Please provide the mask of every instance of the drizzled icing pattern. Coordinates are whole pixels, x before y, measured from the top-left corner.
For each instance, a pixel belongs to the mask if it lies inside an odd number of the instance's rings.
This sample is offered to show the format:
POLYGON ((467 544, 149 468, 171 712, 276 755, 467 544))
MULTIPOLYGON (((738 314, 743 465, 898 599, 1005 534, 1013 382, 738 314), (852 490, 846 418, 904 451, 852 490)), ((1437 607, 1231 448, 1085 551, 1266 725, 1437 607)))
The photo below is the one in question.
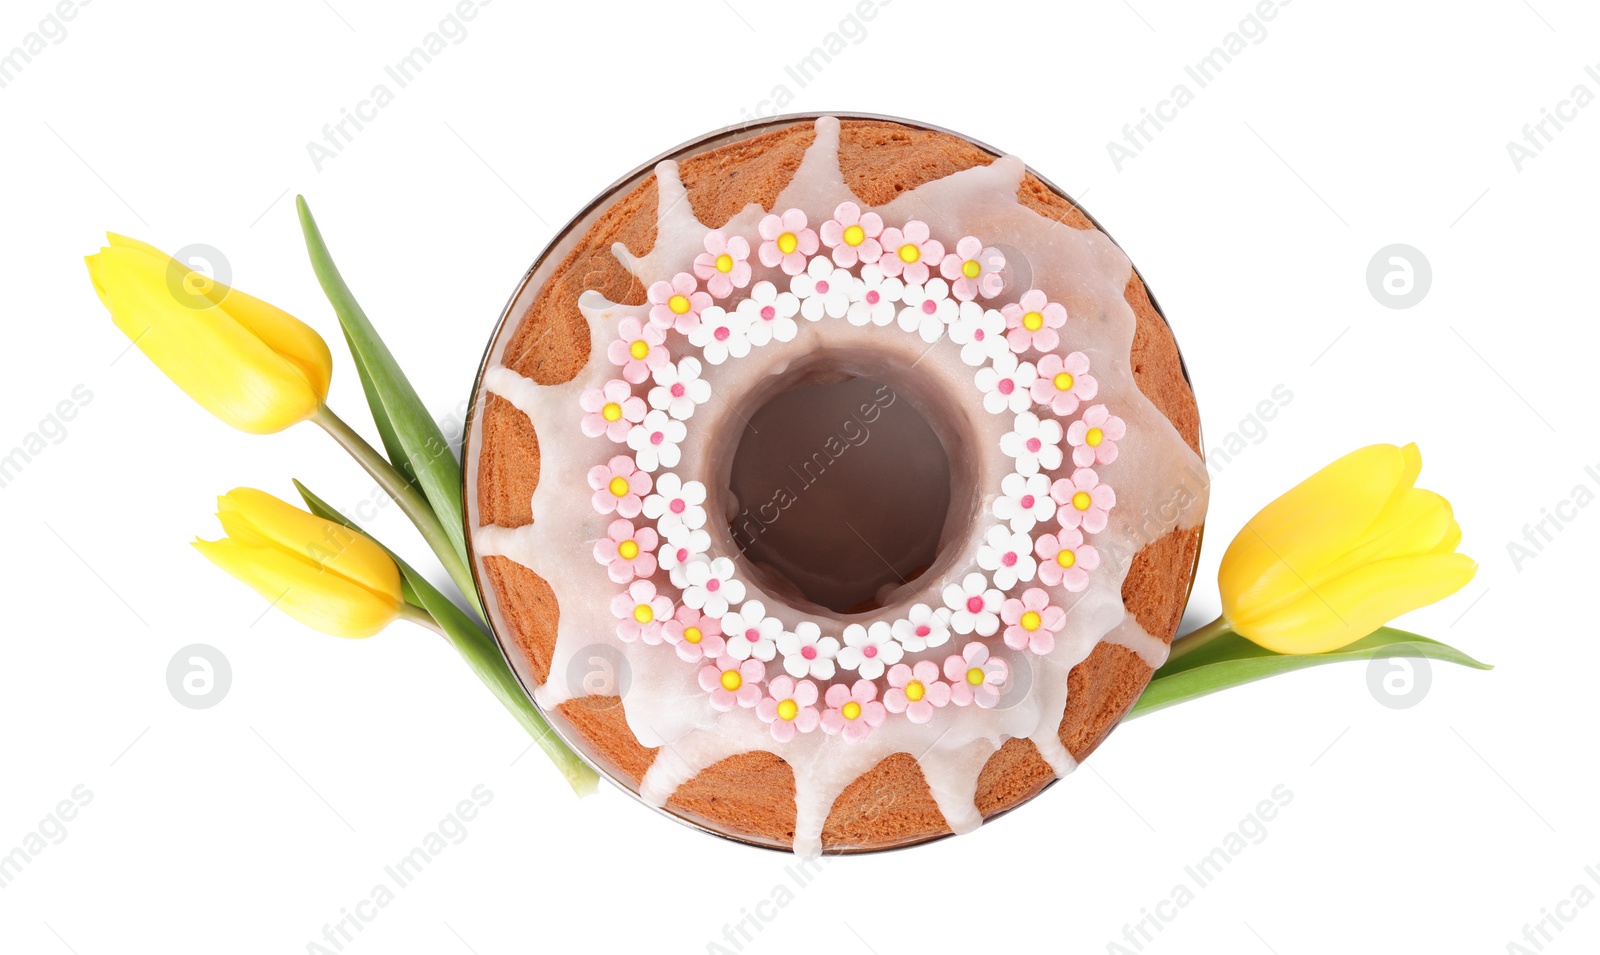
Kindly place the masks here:
POLYGON ((1204 513, 1204 469, 1170 424, 1137 390, 1127 363, 1135 319, 1121 296, 1132 267, 1105 235, 1044 220, 1015 201, 1024 167, 1011 156, 923 185, 881 208, 865 208, 844 186, 837 166, 838 122, 824 117, 800 167, 769 213, 752 204, 715 231, 695 220, 673 161, 658 165, 658 241, 643 257, 616 245, 615 256, 650 289, 645 304, 626 307, 587 292, 579 303, 594 336, 590 362, 571 383, 538 387, 492 357, 482 385, 528 414, 541 438, 542 480, 526 527, 478 527, 472 540, 478 560, 495 554, 521 563, 550 583, 561 609, 552 667, 534 698, 547 709, 590 690, 573 682, 584 652, 597 643, 621 652, 631 678, 621 697, 630 728, 644 746, 661 747, 639 790, 657 806, 704 767, 736 753, 764 749, 785 758, 796 775, 798 852, 816 852, 826 814, 844 786, 894 752, 914 753, 950 828, 962 833, 982 822, 972 800, 979 770, 1006 737, 1029 738, 1058 775, 1075 765, 1058 738, 1069 671, 1102 640, 1132 649, 1154 666, 1166 650, 1123 609, 1119 589, 1135 553, 1173 528, 1194 526, 1204 513), (701 520, 717 435, 738 434, 737 397, 794 366, 820 345, 913 366, 934 392, 948 394, 975 443, 979 501, 971 524, 942 545, 957 554, 863 619, 795 609, 730 570, 738 555, 716 514, 701 520), (864 678, 861 669, 791 674, 774 661, 858 626, 857 650, 868 645, 879 622, 878 646, 901 646, 905 662, 864 678), (743 308, 799 321, 737 355, 711 348, 718 324, 743 308), (951 628, 958 613, 945 592, 983 598, 967 633, 937 652, 904 653, 904 635, 934 622, 951 628), (907 285, 922 284, 916 308, 934 320, 886 330, 865 289, 899 281, 903 308, 907 285), (692 607, 665 595, 690 592, 695 580, 739 582, 741 601, 692 607), (1054 520, 1039 502, 1042 477, 1073 506, 1076 524, 1054 520), (752 601, 758 639, 727 632, 752 601), (573 560, 572 541, 592 542, 596 560, 573 560), (907 267, 951 259, 955 276, 907 267), (1009 568, 1015 593, 988 605, 1009 568), (727 652, 738 640, 754 645, 742 658, 727 652), (934 280, 946 285, 943 298, 925 297, 934 280), (1071 567, 1053 559, 1062 549, 1076 552, 1071 567), (1034 641, 1048 615, 1052 639, 1034 641), (1056 385, 1089 378, 1095 390, 1056 385), (1063 461, 1038 452, 1053 441, 1063 461), (1097 469, 1118 485, 1112 499, 1097 469))

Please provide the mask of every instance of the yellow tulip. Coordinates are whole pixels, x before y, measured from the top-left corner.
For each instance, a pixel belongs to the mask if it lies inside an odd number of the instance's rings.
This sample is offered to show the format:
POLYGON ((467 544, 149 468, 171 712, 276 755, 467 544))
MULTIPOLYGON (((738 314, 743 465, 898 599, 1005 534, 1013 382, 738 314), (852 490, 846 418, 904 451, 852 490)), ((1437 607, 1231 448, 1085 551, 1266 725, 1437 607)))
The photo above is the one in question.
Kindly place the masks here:
POLYGON ((196 540, 193 545, 214 564, 251 587, 291 617, 316 630, 341 637, 368 637, 378 632, 402 615, 413 616, 411 608, 403 602, 399 569, 387 552, 373 540, 340 524, 322 519, 257 489, 238 488, 219 498, 217 515, 227 536, 219 541, 196 540))
POLYGON ((273 433, 310 418, 322 405, 328 393, 333 358, 326 343, 315 331, 279 308, 224 285, 140 241, 108 234, 109 245, 86 259, 95 290, 119 329, 192 399, 229 425, 249 433, 273 433))
POLYGON ((1374 445, 1352 452, 1327 466, 1262 509, 1233 540, 1222 558, 1219 577, 1224 619, 1229 628, 1266 649, 1285 654, 1315 654, 1339 649, 1376 631, 1394 617, 1443 598, 1461 589, 1475 575, 1476 562, 1455 550, 1462 536, 1447 499, 1414 486, 1421 467, 1420 451, 1413 445, 1374 445))

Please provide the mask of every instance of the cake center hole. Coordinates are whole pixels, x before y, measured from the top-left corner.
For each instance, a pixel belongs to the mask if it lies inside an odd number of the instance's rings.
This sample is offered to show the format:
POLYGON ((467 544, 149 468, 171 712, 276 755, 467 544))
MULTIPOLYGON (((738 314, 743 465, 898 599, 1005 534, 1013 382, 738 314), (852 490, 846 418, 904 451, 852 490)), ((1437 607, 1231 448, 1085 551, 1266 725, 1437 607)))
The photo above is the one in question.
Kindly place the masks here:
POLYGON ((732 458, 729 488, 740 505, 729 526, 735 543, 774 595, 807 601, 839 613, 867 612, 882 606, 893 592, 925 573, 936 560, 952 500, 953 464, 938 434, 911 400, 876 378, 840 373, 781 392, 751 413, 732 458))

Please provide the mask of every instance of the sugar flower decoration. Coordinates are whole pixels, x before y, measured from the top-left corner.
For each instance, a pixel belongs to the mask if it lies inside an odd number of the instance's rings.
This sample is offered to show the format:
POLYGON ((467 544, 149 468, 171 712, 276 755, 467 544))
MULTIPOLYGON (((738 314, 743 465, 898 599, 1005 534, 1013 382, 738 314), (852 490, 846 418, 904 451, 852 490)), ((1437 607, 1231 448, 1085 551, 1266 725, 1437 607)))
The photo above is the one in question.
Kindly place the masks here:
POLYGON ((670 357, 665 346, 665 330, 654 325, 644 325, 635 317, 625 317, 618 324, 618 338, 608 345, 607 356, 610 361, 621 368, 622 377, 627 381, 634 384, 642 383, 650 377, 651 373, 666 363, 670 357))
POLYGON ((1032 396, 1035 401, 1048 407, 1056 416, 1066 416, 1074 413, 1082 402, 1093 398, 1098 390, 1097 380, 1088 374, 1090 360, 1081 352, 1073 352, 1064 357, 1054 354, 1043 355, 1037 363, 1037 376, 1032 386, 1032 396))
POLYGON ((741 311, 728 312, 720 306, 712 306, 701 313, 699 325, 688 334, 690 343, 701 349, 706 361, 713 365, 721 365, 731 357, 740 358, 748 354, 751 348, 748 317, 741 311))
POLYGON ((1037 654, 1048 654, 1054 647, 1055 634, 1064 626, 1066 615, 1063 609, 1050 603, 1048 592, 1038 587, 1030 587, 1023 592, 1020 598, 1008 599, 1002 607, 1001 618, 1006 625, 1003 637, 1007 646, 1015 650, 1028 649, 1037 654))
POLYGON ((687 429, 684 422, 671 418, 662 410, 651 410, 645 417, 643 421, 630 430, 627 440, 628 446, 634 451, 637 465, 642 471, 653 472, 662 467, 676 467, 681 459, 680 445, 687 435, 687 429))
POLYGON ((738 659, 753 658, 764 662, 773 660, 777 652, 777 640, 782 631, 782 622, 767 614, 764 603, 759 600, 747 600, 737 610, 724 614, 721 619, 723 633, 727 642, 727 654, 738 659))
POLYGON ((709 551, 710 540, 708 531, 692 529, 685 525, 678 525, 662 532, 663 541, 659 547, 657 558, 660 568, 667 571, 673 584, 681 590, 687 586, 687 565, 697 557, 709 551))
POLYGON ((886 719, 886 710, 883 704, 877 701, 877 686, 869 679, 859 679, 853 685, 835 684, 828 688, 825 699, 828 708, 822 716, 822 727, 828 735, 842 735, 846 742, 859 742, 886 719))
POLYGON ((850 324, 857 326, 872 325, 883 328, 893 322, 904 294, 904 285, 899 279, 887 276, 878 265, 867 265, 862 268, 857 298, 848 306, 847 317, 850 324))
POLYGON ((1060 423, 1054 418, 1041 419, 1032 412, 1023 412, 1015 416, 1013 430, 1003 435, 999 443, 1002 452, 1015 459, 1017 472, 1026 475, 1052 470, 1061 466, 1064 457, 1060 445, 1063 435, 1060 423))
POLYGON ((642 422, 647 410, 643 399, 633 396, 629 383, 621 379, 611 379, 600 388, 587 389, 580 397, 580 405, 585 413, 581 425, 582 432, 589 437, 605 436, 615 443, 624 442, 632 425, 642 422))
POLYGON ((768 724, 772 737, 779 742, 789 742, 798 733, 812 732, 820 725, 821 718, 815 707, 818 699, 817 686, 809 680, 796 680, 786 675, 774 678, 768 685, 768 695, 757 704, 756 716, 768 724))
POLYGON ((958 240, 954 252, 945 256, 941 263, 940 270, 943 277, 952 282, 952 294, 960 301, 971 301, 980 295, 986 299, 995 297, 1004 288, 1001 273, 1005 265, 1004 255, 996 248, 985 248, 980 240, 970 235, 958 240))
POLYGON ((1029 391, 1038 374, 1033 363, 1019 361, 1016 355, 1008 351, 994 359, 992 364, 978 369, 973 378, 984 396, 983 403, 986 410, 995 414, 1009 412, 1015 414, 1026 411, 1034 403, 1029 391))
POLYGON ((737 707, 748 708, 755 707, 762 697, 760 684, 766 674, 762 661, 752 659, 740 660, 731 656, 725 655, 699 670, 698 681, 701 688, 710 694, 710 705, 718 711, 727 712, 737 707))
POLYGON ((734 577, 735 566, 731 560, 723 556, 708 560, 702 557, 691 560, 686 566, 685 577, 689 585, 683 589, 682 603, 719 619, 727 614, 730 604, 743 603, 746 591, 744 584, 734 577))
POLYGON ((693 265, 695 275, 704 282, 711 297, 719 299, 729 296, 734 288, 743 288, 749 283, 752 269, 748 261, 750 250, 749 242, 742 236, 727 237, 721 230, 713 230, 706 235, 704 242, 705 251, 696 256, 693 265))
POLYGON ((817 321, 824 317, 841 318, 847 313, 856 279, 845 269, 836 267, 828 257, 819 255, 811 259, 806 270, 792 279, 790 286, 792 294, 800 300, 800 312, 808 321, 817 321))
POLYGON ((951 611, 946 608, 933 608, 925 604, 919 603, 912 606, 905 617, 894 622, 891 629, 893 635, 907 651, 916 652, 941 646, 949 640, 951 611))
POLYGON ((988 578, 984 574, 975 572, 967 575, 960 584, 948 584, 942 594, 946 606, 952 610, 950 625, 955 632, 963 635, 975 633, 981 636, 992 636, 999 628, 999 613, 1003 600, 1003 595, 999 590, 990 587, 988 578))
POLYGON ((1114 490, 1108 485, 1101 483, 1095 471, 1089 468, 1078 468, 1070 478, 1059 478, 1052 486, 1052 497, 1060 505, 1056 517, 1063 528, 1080 528, 1089 533, 1098 533, 1104 530, 1108 522, 1108 512, 1116 503, 1114 490))
MULTIPOLYGON (((688 355, 675 363, 667 361, 654 371, 653 378, 656 386, 647 393, 650 407, 666 411, 673 419, 686 420, 691 417, 696 407, 711 399, 711 385, 701 377, 702 365, 698 359, 688 355)), ((642 411, 635 423, 643 419, 642 411)))
POLYGON ((1011 532, 1004 524, 991 527, 977 551, 976 559, 979 567, 988 571, 995 586, 1001 590, 1009 590, 1019 582, 1033 581, 1036 569, 1036 562, 1033 555, 1034 543, 1028 534, 1011 532))
POLYGON ((614 616, 618 618, 617 631, 618 638, 629 643, 639 641, 653 645, 661 642, 663 622, 671 618, 673 607, 671 600, 658 592, 654 584, 648 580, 635 580, 625 591, 612 598, 611 609, 614 616))
POLYGON ((802 621, 790 632, 782 632, 777 639, 777 646, 784 659, 784 669, 796 678, 809 676, 821 680, 829 680, 835 675, 835 661, 841 646, 836 637, 822 636, 819 625, 810 621, 802 621))
POLYGON ((759 259, 766 267, 780 267, 787 275, 797 275, 806 268, 808 257, 817 252, 819 244, 815 230, 807 227, 807 217, 803 211, 791 208, 780 215, 770 213, 759 222, 758 233, 763 240, 759 249, 759 259))
POLYGON ((909 284, 905 286, 902 299, 903 305, 898 314, 898 324, 903 331, 917 333, 923 341, 931 344, 943 337, 947 326, 957 318, 958 304, 948 297, 948 285, 940 278, 931 278, 924 284, 909 284))
POLYGON ((685 662, 694 663, 704 659, 715 659, 723 655, 726 644, 721 633, 720 622, 715 618, 704 615, 690 607, 680 606, 672 618, 662 624, 662 640, 674 647, 679 658, 685 662))
POLYGON ((945 253, 942 243, 930 237, 929 227, 922 220, 909 220, 902 229, 891 227, 885 228, 880 236, 884 252, 877 263, 887 276, 902 277, 907 283, 922 284, 928 281, 931 268, 939 268, 945 253))
POLYGON ((1013 472, 1004 476, 1001 481, 1001 493, 992 506, 992 513, 998 519, 1007 522, 1013 532, 1028 533, 1040 522, 1048 520, 1054 515, 1057 505, 1050 495, 1050 479, 1042 474, 1024 475, 1013 472))
POLYGON ((1041 582, 1049 586, 1060 586, 1070 592, 1081 592, 1087 587, 1088 573, 1099 567, 1100 560, 1097 550, 1086 542, 1081 528, 1063 527, 1058 534, 1044 534, 1036 541, 1035 552, 1039 559, 1038 576, 1041 582))
POLYGON ((898 714, 903 712, 912 723, 923 724, 932 719, 934 708, 946 706, 950 701, 951 692, 950 685, 938 679, 940 672, 939 665, 929 660, 921 660, 914 665, 898 664, 888 670, 888 682, 890 687, 884 695, 883 704, 888 712, 898 714))
POLYGON ((703 483, 698 481, 683 482, 677 474, 669 472, 659 476, 655 483, 655 492, 643 500, 642 511, 644 516, 656 521, 659 531, 665 534, 680 525, 695 529, 703 528, 708 517, 704 505, 708 493, 703 483))
POLYGON ((1105 405, 1096 404, 1085 411, 1081 419, 1072 423, 1067 430, 1067 442, 1073 449, 1073 463, 1080 467, 1111 464, 1117 457, 1117 441, 1126 436, 1126 425, 1122 419, 1109 413, 1105 405))
POLYGON ((659 544, 658 532, 649 526, 637 527, 626 518, 619 518, 609 525, 606 537, 596 542, 593 549, 594 558, 607 568, 609 578, 616 583, 626 583, 636 578, 648 578, 656 572, 657 560, 653 552, 659 544))
POLYGON ((986 309, 974 302, 960 302, 957 319, 950 325, 949 336, 952 341, 961 346, 960 358, 965 364, 972 367, 982 366, 1009 354, 1009 345, 1005 338, 1005 319, 998 310, 986 309))
POLYGON ((856 671, 861 677, 871 680, 882 675, 886 666, 898 662, 904 654, 904 649, 893 637, 890 624, 883 621, 876 621, 867 626, 852 624, 846 626, 843 633, 844 647, 838 652, 837 663, 841 668, 856 671))
POLYGON ((651 284, 647 291, 647 298, 650 305, 649 318, 652 325, 664 329, 673 329, 685 333, 697 325, 699 313, 712 304, 712 297, 708 292, 700 290, 695 275, 680 272, 670 281, 659 281, 651 284))
POLYGON ((881 217, 875 213, 863 213, 854 202, 843 202, 836 208, 833 218, 823 223, 820 230, 821 242, 830 249, 833 262, 842 268, 849 268, 859 263, 872 263, 878 261, 884 250, 878 239, 884 229, 881 217))
POLYGON ((1068 316, 1064 306, 1050 302, 1042 291, 1034 289, 1023 294, 1018 302, 1003 306, 1002 313, 1006 320, 1008 329, 1007 338, 1012 350, 1021 353, 1031 348, 1045 353, 1057 349, 1060 339, 1058 330, 1065 325, 1068 316))
POLYGON ((946 658, 943 669, 951 687, 951 702, 962 707, 973 703, 982 708, 993 708, 999 701, 999 691, 1005 684, 1008 677, 1008 668, 1004 659, 992 658, 987 647, 978 641, 967 644, 960 655, 952 655, 946 658))
POLYGON ((798 327, 793 317, 800 309, 801 305, 796 295, 788 292, 779 293, 773 283, 762 280, 753 287, 750 297, 740 302, 738 308, 739 316, 745 324, 748 341, 755 346, 764 346, 772 341, 787 342, 794 340, 798 332, 798 327))
POLYGON ((634 460, 626 455, 618 455, 611 458, 608 463, 591 468, 587 475, 589 486, 593 489, 592 504, 600 514, 615 513, 622 517, 633 518, 638 516, 642 509, 642 497, 651 490, 652 482, 650 475, 636 468, 634 460))

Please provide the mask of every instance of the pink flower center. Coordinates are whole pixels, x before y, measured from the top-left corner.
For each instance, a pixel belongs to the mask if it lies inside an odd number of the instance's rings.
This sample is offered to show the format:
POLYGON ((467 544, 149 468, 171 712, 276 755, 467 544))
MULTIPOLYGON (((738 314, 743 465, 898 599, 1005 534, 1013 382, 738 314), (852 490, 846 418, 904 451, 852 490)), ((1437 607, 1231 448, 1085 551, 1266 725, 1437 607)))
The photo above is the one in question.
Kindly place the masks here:
POLYGON ((687 508, 686 502, 682 499, 673 499, 669 505, 670 510, 676 514, 682 514, 687 508))
POLYGON ((923 302, 921 306, 922 311, 928 315, 932 315, 936 313, 937 309, 937 303, 930 299, 923 302))
POLYGON ((973 335, 973 340, 977 342, 984 342, 986 333, 983 329, 979 328, 974 330, 973 335))
POLYGON ((1002 555, 1001 560, 1002 565, 1006 567, 1013 567, 1017 563, 1018 557, 1015 552, 1007 552, 1002 555))
POLYGON ((670 392, 673 397, 680 398, 686 394, 686 387, 681 383, 675 383, 670 388, 670 392))
POLYGON ((983 610, 984 605, 984 601, 981 596, 975 595, 969 597, 966 602, 966 608, 971 613, 977 613, 983 610))
POLYGON ((877 305, 881 297, 879 292, 875 290, 868 290, 864 297, 868 305, 877 305))
POLYGON ((705 584, 705 588, 708 592, 715 593, 720 589, 721 585, 720 579, 714 577, 707 580, 705 584))
POLYGON ((872 645, 868 645, 862 649, 863 656, 869 659, 874 658, 878 652, 878 648, 872 645))
POLYGON ((718 341, 725 341, 731 336, 731 330, 725 326, 714 329, 713 337, 718 341))
POLYGON ((815 283, 815 291, 819 294, 827 294, 829 290, 829 282, 825 281, 819 281, 815 283))
POLYGON ((689 554, 686 548, 679 548, 676 552, 676 560, 680 563, 687 561, 689 554))
POLYGON ((660 445, 665 439, 664 433, 658 431, 650 433, 650 443, 653 445, 660 445))
POLYGON ((807 660, 814 660, 817 656, 817 649, 813 646, 806 646, 801 648, 800 655, 807 660))
POLYGON ((760 312, 761 318, 766 321, 772 321, 776 316, 776 312, 774 307, 770 305, 763 307, 760 312))
POLYGON ((1036 438, 1029 438, 1026 442, 1026 448, 1031 453, 1036 453, 1040 451, 1042 447, 1042 443, 1040 439, 1036 438))
POLYGON ((1036 501, 1034 495, 1028 494, 1022 497, 1019 502, 1021 507, 1025 509, 1032 509, 1035 505, 1036 501))
POLYGON ((931 628, 926 625, 918 625, 915 629, 916 636, 926 638, 931 632, 931 628))
POLYGON ((751 627, 746 630, 745 637, 749 642, 754 643, 760 640, 761 634, 757 628, 751 627))
POLYGON ((1015 382, 1010 379, 1001 379, 996 386, 999 393, 1009 396, 1015 389, 1015 382))

